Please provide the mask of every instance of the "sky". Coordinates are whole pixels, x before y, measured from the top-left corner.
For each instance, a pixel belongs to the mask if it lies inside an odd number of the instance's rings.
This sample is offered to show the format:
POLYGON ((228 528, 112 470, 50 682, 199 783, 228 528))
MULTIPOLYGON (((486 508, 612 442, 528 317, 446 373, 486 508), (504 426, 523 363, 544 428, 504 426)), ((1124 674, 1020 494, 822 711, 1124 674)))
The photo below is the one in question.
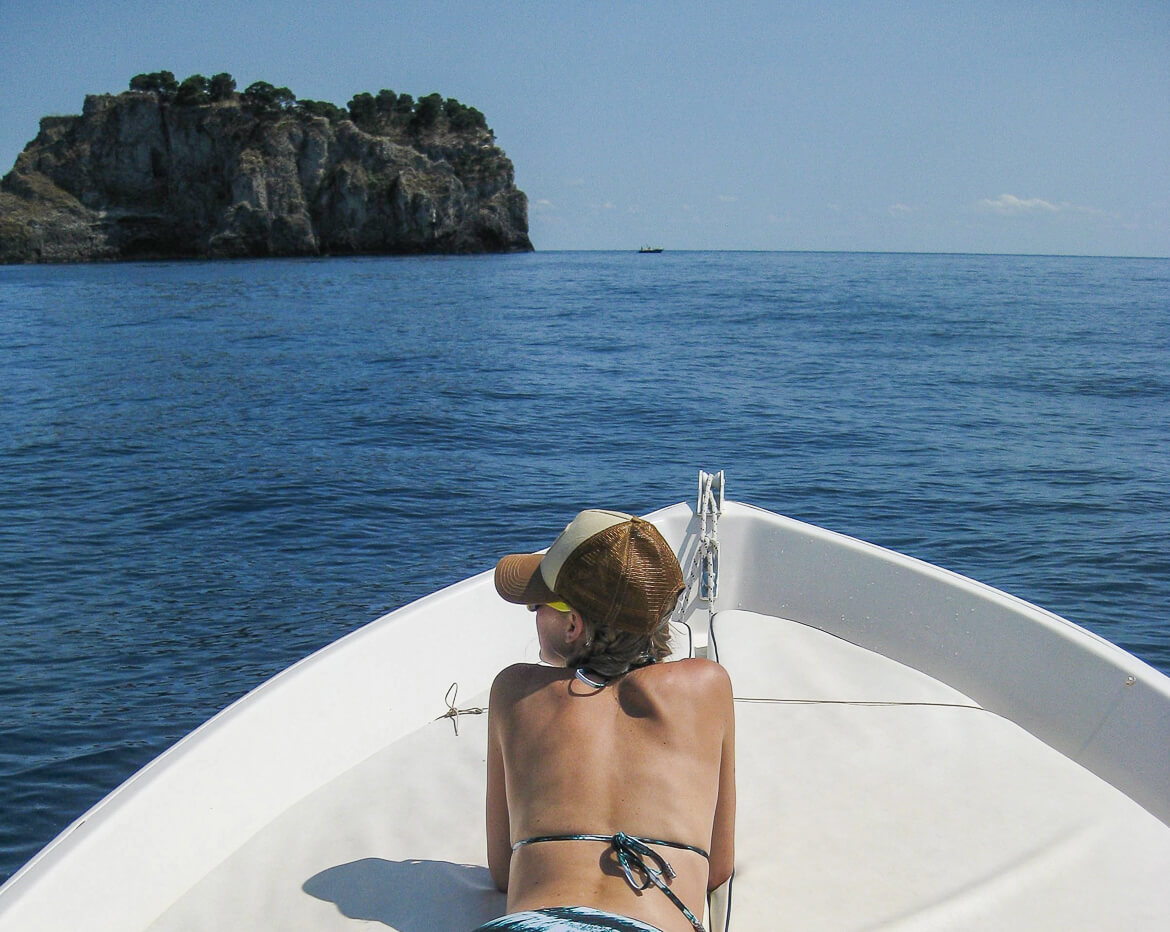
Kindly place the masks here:
POLYGON ((258 79, 343 106, 355 93, 386 88, 418 97, 436 91, 481 109, 515 167, 517 184, 528 195, 531 239, 538 250, 635 248, 950 252, 1170 256, 1170 3, 1160 0, 973 2, 784 2, 624 2, 451 0, 444 2, 169 0, 0 0, 0 173, 7 173, 45 115, 79 113, 86 94, 123 91, 134 74, 170 69, 177 76, 231 72, 240 90, 258 79))

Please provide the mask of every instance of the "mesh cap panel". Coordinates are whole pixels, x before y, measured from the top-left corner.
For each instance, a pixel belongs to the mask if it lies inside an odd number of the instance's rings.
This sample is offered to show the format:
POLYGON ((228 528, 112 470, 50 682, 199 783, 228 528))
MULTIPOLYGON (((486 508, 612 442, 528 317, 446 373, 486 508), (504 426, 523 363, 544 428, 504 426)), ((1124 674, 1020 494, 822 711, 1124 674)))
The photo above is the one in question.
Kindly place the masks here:
POLYGON ((678 561, 670 547, 652 524, 638 518, 631 519, 595 534, 577 546, 564 562, 552 587, 559 596, 596 624, 622 631, 643 634, 653 631, 673 607, 678 595, 685 587, 678 561))

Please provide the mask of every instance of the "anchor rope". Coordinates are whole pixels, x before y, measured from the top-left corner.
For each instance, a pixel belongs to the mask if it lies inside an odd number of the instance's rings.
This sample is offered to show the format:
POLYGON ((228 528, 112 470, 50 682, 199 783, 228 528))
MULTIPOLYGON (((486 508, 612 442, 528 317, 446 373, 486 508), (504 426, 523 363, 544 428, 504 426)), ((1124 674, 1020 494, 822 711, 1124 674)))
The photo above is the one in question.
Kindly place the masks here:
POLYGON ((723 471, 713 474, 700 470, 698 493, 695 510, 699 525, 695 549, 684 572, 685 590, 676 603, 670 623, 685 626, 690 634, 690 625, 682 621, 688 610, 696 601, 713 602, 718 593, 719 555, 718 522, 723 507, 723 471))

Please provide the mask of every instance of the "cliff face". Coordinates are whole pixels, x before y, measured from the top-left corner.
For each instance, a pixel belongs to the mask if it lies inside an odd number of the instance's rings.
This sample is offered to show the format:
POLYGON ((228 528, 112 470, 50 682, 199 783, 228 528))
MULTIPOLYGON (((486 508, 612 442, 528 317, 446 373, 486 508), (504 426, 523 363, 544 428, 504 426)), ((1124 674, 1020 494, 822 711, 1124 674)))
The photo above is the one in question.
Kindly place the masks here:
POLYGON ((334 122, 296 108, 259 115, 236 101, 180 107, 146 92, 88 96, 81 116, 43 118, 39 132, 0 184, 0 262, 58 262, 142 258, 494 252, 529 251, 526 196, 515 187, 512 165, 487 129, 452 131, 443 121, 419 133, 368 133, 347 119, 334 122))

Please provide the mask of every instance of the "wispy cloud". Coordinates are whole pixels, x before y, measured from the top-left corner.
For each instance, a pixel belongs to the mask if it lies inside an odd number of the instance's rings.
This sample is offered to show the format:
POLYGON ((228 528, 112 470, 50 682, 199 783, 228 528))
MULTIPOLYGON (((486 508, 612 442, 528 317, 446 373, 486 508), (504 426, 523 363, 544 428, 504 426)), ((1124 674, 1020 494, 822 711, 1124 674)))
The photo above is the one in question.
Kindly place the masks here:
POLYGON ((891 205, 888 209, 889 214, 894 217, 905 217, 915 212, 915 208, 903 203, 896 203, 891 205))
POLYGON ((718 201, 725 203, 731 203, 738 202, 739 198, 733 195, 718 195, 718 201))
POLYGON ((1043 213, 1053 213, 1061 211, 1061 207, 1040 198, 1030 198, 1024 199, 1005 193, 994 199, 983 199, 977 202, 976 209, 1005 216, 1016 216, 1043 213))
POLYGON ((1008 217, 1018 217, 1052 215, 1063 215, 1071 218, 1075 216, 1086 217, 1120 219, 1120 215, 1089 206, 1071 203, 1066 201, 1055 203, 1039 198, 1021 198, 1005 193, 994 199, 983 199, 977 202, 975 206, 978 211, 1008 217))

